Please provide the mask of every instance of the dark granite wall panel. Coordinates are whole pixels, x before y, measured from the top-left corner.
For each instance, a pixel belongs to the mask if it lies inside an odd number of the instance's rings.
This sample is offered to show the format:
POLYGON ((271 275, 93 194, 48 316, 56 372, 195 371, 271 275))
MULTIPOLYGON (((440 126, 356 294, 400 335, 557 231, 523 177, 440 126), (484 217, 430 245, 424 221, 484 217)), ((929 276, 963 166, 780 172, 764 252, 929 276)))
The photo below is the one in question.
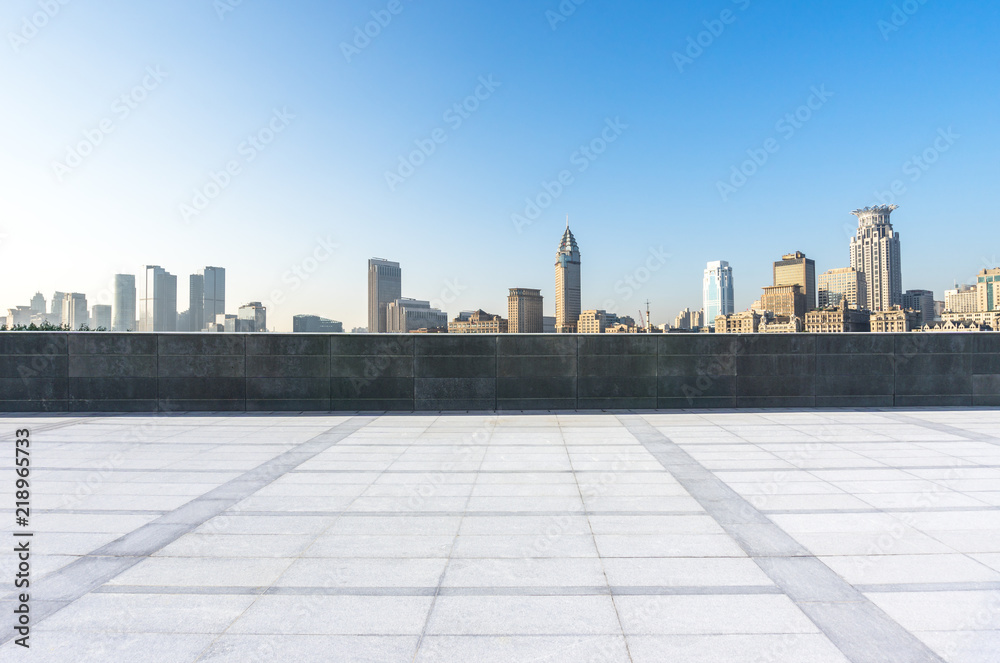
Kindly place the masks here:
POLYGON ((791 407, 1000 406, 1000 334, 796 335, 461 335, 292 335, 56 333, 0 332, 0 412, 300 411, 360 411, 664 409, 791 407))

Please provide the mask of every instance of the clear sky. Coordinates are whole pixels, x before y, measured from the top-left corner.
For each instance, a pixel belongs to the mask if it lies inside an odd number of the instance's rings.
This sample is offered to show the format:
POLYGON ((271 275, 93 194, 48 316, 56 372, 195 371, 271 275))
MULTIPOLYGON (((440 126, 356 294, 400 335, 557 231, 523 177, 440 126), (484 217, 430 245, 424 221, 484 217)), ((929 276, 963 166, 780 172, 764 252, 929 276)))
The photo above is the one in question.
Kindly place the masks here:
POLYGON ((26 304, 36 291, 84 291, 92 304, 105 301, 111 275, 157 263, 179 277, 179 309, 187 308, 187 275, 209 264, 227 267, 228 309, 256 299, 269 303, 269 327, 289 332, 293 314, 310 313, 341 320, 347 328, 366 325, 366 259, 376 256, 402 262, 404 296, 434 300, 452 314, 475 307, 505 314, 508 287, 541 287, 548 316, 554 314, 554 257, 568 214, 583 255, 583 306, 633 315, 650 299, 654 323, 669 322, 682 307, 701 308, 701 275, 707 261, 727 260, 733 265, 737 310, 746 309, 771 280, 771 261, 799 249, 816 260, 818 271, 847 266, 854 208, 895 201, 894 225, 902 239, 904 288, 946 289, 1000 263, 995 192, 999 174, 1000 6, 979 0, 659 1, 564 0, 354 0, 350 2, 254 0, 5 0, 0 13, 0 309, 26 304))

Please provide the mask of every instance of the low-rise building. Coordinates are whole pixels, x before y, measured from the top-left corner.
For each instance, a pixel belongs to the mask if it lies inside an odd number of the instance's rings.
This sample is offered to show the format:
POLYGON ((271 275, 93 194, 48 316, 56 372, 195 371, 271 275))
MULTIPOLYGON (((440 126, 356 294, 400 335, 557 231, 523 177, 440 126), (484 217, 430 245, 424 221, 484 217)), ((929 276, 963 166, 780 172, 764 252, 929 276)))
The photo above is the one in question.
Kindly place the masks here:
POLYGON ((842 299, 839 306, 831 308, 820 309, 806 313, 804 325, 806 333, 861 333, 870 331, 870 313, 849 307, 846 299, 842 299))
POLYGON ((763 288, 764 293, 760 301, 760 305, 763 310, 773 313, 775 317, 801 318, 805 315, 807 308, 807 297, 801 285, 781 285, 779 286, 771 286, 763 288))
POLYGON ((447 327, 448 323, 447 314, 439 309, 431 307, 429 301, 419 300, 408 298, 399 298, 388 304, 386 308, 386 333, 404 334, 423 328, 447 327))
POLYGON ((803 331, 803 321, 801 317, 795 316, 776 316, 762 318, 759 328, 759 333, 798 333, 803 331))
POLYGON ((716 318, 715 323, 715 333, 720 334, 747 334, 758 333, 762 318, 758 312, 752 311, 746 311, 729 315, 721 315, 716 318))
POLYGON ((508 334, 508 321, 500 316, 489 314, 482 310, 478 310, 471 313, 466 320, 462 316, 448 323, 448 333, 457 334, 508 334))
POLYGON ((992 331, 991 327, 987 325, 970 321, 949 321, 943 322, 937 322, 924 326, 920 331, 927 332, 969 332, 992 331))
POLYGON ((942 316, 942 322, 969 322, 987 326, 994 330, 1000 330, 1000 311, 976 311, 978 312, 958 313, 945 312, 942 316))
POLYGON ((295 315, 293 318, 293 333, 343 333, 343 325, 341 322, 328 319, 313 315, 295 315))
POLYGON ((876 333, 905 333, 921 328, 918 324, 919 315, 916 311, 894 307, 885 311, 872 312, 870 320, 871 332, 876 333))

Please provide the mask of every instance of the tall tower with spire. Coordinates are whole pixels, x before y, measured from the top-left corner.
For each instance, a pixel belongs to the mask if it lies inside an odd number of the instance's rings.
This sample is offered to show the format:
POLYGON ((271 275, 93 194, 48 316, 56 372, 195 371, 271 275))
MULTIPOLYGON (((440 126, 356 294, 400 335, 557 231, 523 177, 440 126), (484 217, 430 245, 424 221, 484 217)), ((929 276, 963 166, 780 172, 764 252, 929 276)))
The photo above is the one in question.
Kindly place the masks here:
POLYGON ((850 267, 865 275, 867 288, 865 305, 872 311, 884 311, 903 303, 902 296, 900 234, 894 231, 890 219, 892 212, 898 208, 894 204, 857 210, 851 213, 859 218, 859 225, 856 237, 851 239, 850 248, 850 267))
POLYGON ((577 325, 581 312, 581 256, 578 244, 569 227, 569 220, 567 216, 567 225, 558 250, 555 265, 556 287, 556 333, 577 333, 577 325))

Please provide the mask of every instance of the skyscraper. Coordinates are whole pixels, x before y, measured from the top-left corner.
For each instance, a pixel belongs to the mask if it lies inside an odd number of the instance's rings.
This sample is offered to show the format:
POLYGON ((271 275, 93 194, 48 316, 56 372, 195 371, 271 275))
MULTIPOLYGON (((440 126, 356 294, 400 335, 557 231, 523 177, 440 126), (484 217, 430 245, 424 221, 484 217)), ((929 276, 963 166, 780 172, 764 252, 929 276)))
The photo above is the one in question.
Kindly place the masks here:
POLYGON ((46 304, 44 296, 38 291, 31 300, 30 303, 30 309, 32 314, 46 314, 46 304))
POLYGON ((252 302, 238 308, 238 327, 236 331, 248 333, 261 333, 267 331, 266 322, 266 309, 261 302, 252 302))
POLYGON ((94 305, 91 310, 90 322, 89 325, 91 330, 103 330, 107 331, 111 329, 112 321, 112 306, 108 305, 94 305))
POLYGON ((840 268, 828 270, 818 277, 818 308, 839 307, 842 300, 846 300, 848 307, 856 309, 867 309, 867 292, 864 274, 852 268, 840 268))
POLYGON ((873 311, 885 311, 902 304, 902 292, 900 246, 900 236, 892 228, 890 217, 897 206, 888 205, 857 210, 851 213, 859 218, 859 225, 856 237, 851 239, 851 267, 864 274, 866 283, 867 306, 873 311))
POLYGON ((775 262, 773 266, 774 281, 772 286, 788 286, 797 285, 801 286, 805 299, 806 310, 815 309, 817 304, 815 262, 807 258, 803 252, 796 252, 792 254, 784 255, 781 261, 775 262))
POLYGON ((715 319, 721 315, 731 315, 734 311, 734 289, 732 269, 727 261, 717 261, 708 263, 704 273, 703 288, 703 295, 704 325, 708 327, 714 327, 715 319))
POLYGON ((226 304, 226 272, 224 268, 214 267, 206 267, 203 272, 204 287, 203 292, 204 310, 202 322, 203 326, 215 321, 218 315, 225 314, 226 304))
POLYGON ((567 225, 558 250, 555 265, 556 289, 556 333, 576 333, 578 320, 581 313, 581 254, 577 243, 569 227, 569 222, 567 217, 567 225))
POLYGON ((388 329, 386 313, 389 304, 401 298, 401 269, 399 263, 373 257, 369 260, 368 281, 368 327, 369 333, 386 333, 388 329))
POLYGON ((203 274, 192 274, 189 278, 189 298, 188 321, 187 329, 181 331, 201 332, 206 327, 205 308, 205 278, 203 274))
POLYGON ((111 330, 117 332, 135 331, 137 327, 136 306, 136 279, 134 275, 128 274, 115 274, 114 279, 114 294, 111 330))
POLYGON ((62 304, 62 311, 61 315, 62 323, 66 325, 72 330, 79 330, 81 326, 89 325, 90 320, 86 296, 80 293, 64 293, 62 304))
POLYGON ((543 333, 543 298, 539 289, 511 288, 508 297, 508 333, 543 333))
POLYGON ((55 291, 50 302, 51 309, 49 318, 51 323, 58 326, 63 322, 62 314, 63 312, 63 301, 66 293, 59 291, 55 291))
POLYGON ((144 270, 142 289, 139 305, 139 331, 150 332, 172 332, 177 331, 177 308, 176 303, 177 281, 176 276, 167 272, 159 266, 147 266, 144 270))

